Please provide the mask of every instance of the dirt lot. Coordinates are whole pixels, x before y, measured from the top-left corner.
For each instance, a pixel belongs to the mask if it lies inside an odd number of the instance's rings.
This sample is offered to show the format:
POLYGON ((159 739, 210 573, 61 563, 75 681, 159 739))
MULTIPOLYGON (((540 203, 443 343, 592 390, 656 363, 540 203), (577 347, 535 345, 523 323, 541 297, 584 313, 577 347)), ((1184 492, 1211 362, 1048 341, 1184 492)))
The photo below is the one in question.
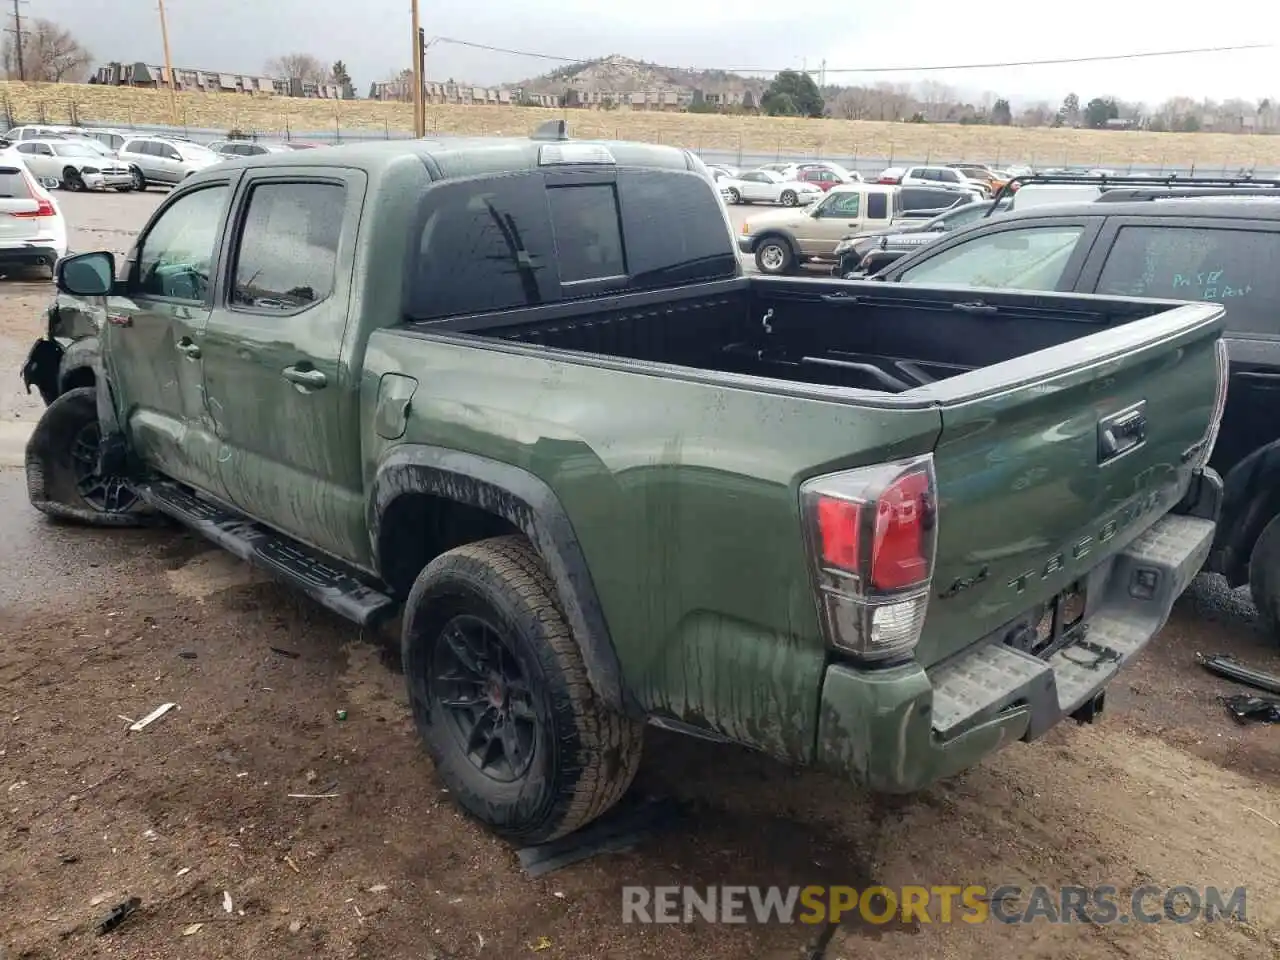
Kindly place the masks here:
MULTIPOLYGON (((650 112, 573 110, 568 113, 575 135, 639 140, 693 148, 844 157, 903 158, 917 160, 1100 165, 1122 168, 1128 164, 1157 165, 1218 171, 1257 166, 1264 169, 1280 166, 1280 138, 1221 134, 1177 134, 824 120, 650 112)), ((0 94, 8 103, 11 115, 26 121, 180 125, 196 129, 241 130, 280 135, 288 131, 361 132, 365 135, 412 130, 412 110, 410 104, 191 93, 177 94, 177 114, 171 113, 167 91, 52 84, 30 85, 0 81, 0 94)), ((429 105, 428 130, 442 133, 523 135, 544 119, 562 115, 562 111, 504 106, 429 105)))
MULTIPOLYGON (((1206 577, 1184 598, 1167 629, 1112 689, 1108 712, 1097 727, 1061 726, 1036 745, 1014 745, 978 768, 905 801, 878 800, 820 773, 790 771, 751 753, 651 732, 634 795, 675 798, 680 812, 671 826, 627 852, 606 854, 534 880, 521 871, 515 852, 456 813, 417 745, 393 651, 177 529, 106 533, 49 525, 28 507, 19 470, 0 470, 0 898, 0 957, 11 958, 410 958, 653 958, 801 960, 824 932, 797 926, 629 925, 622 923, 620 886, 755 884, 1114 884, 1123 892, 1143 884, 1248 887, 1247 922, 1103 926, 886 924, 848 923, 830 932, 822 957, 985 960, 999 953, 1021 959, 1276 958, 1280 946, 1280 741, 1275 727, 1233 725, 1214 698, 1232 689, 1195 666, 1195 651, 1227 653, 1280 672, 1280 648, 1256 630, 1249 602, 1206 577), (138 896, 142 905, 117 931, 99 939, 92 929, 114 904, 138 896), (136 735, 126 726, 166 701, 180 707, 136 735)), ((104 244, 122 250, 156 197, 73 197, 78 249, 104 244)), ((11 356, 37 334, 47 283, 0 285, 0 362, 12 377, 11 356)))

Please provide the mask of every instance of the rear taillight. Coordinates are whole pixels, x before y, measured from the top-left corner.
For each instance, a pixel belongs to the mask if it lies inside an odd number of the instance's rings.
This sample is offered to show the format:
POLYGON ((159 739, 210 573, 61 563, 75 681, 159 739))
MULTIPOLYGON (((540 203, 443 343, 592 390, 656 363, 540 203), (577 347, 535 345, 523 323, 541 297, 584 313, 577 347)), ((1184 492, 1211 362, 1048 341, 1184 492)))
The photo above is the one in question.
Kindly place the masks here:
POLYGON ((1229 356, 1226 342, 1220 338, 1215 344, 1218 380, 1217 390, 1209 426, 1201 442, 1201 448, 1193 462, 1196 469, 1202 469, 1209 461, 1218 437, 1220 425, 1225 409, 1229 383, 1229 356))
POLYGON ((56 211, 51 200, 39 196, 39 186, 28 173, 24 170, 22 174, 32 198, 37 200, 38 206, 37 211, 29 212, 12 213, 11 216, 22 218, 39 218, 56 216, 56 211))
POLYGON ((56 215, 55 209, 51 201, 37 197, 32 198, 37 199, 38 207, 36 211, 26 212, 16 212, 11 214, 11 216, 22 218, 37 218, 52 217, 56 215))
POLYGON ((828 643, 870 662, 904 657, 917 645, 924 622, 935 556, 937 528, 935 473, 931 454, 913 460, 873 466, 815 478, 802 484, 800 491, 822 624, 828 643))

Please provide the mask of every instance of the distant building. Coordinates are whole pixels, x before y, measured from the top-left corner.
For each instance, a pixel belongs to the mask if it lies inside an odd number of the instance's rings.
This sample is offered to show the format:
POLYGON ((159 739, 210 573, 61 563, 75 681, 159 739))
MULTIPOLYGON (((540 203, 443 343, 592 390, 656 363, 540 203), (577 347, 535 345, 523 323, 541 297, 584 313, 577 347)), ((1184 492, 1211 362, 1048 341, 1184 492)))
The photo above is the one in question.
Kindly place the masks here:
MULTIPOLYGON (((188 92, 262 94, 307 98, 334 99, 349 99, 355 96, 349 84, 318 83, 296 79, 237 74, 175 67, 173 71, 176 90, 188 92)), ((112 62, 98 68, 90 77, 89 84, 151 88, 165 88, 169 86, 168 72, 164 67, 140 62, 130 63, 112 62)))

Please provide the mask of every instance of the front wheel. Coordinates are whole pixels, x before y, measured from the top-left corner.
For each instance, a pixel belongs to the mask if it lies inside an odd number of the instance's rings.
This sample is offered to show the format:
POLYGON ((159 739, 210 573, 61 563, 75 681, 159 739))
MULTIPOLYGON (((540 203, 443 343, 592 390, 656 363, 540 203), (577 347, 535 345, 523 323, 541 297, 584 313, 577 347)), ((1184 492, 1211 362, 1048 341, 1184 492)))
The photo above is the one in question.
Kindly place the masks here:
POLYGON ((782 193, 780 198, 783 205, 789 207, 793 207, 797 205, 798 201, 798 196, 794 191, 788 190, 782 193))
POLYGON ((1257 609, 1260 622, 1273 639, 1280 639, 1280 516, 1271 520, 1263 530, 1250 553, 1249 574, 1250 593, 1257 609))
POLYGON ((35 508, 53 518, 101 526, 136 526, 148 521, 150 513, 124 477, 102 476, 98 464, 101 433, 97 411, 96 388, 81 387, 70 390, 53 400, 43 413, 27 445, 25 463, 29 499, 35 508))
POLYGON ((613 712, 598 700, 588 680, 582 656, 561 611, 551 578, 531 545, 521 537, 501 537, 459 547, 433 560, 418 577, 407 600, 402 637, 402 659, 415 722, 441 779, 462 809, 507 839, 523 843, 541 843, 568 834, 603 814, 622 797, 635 776, 641 755, 643 724, 613 712))
POLYGON ((140 168, 134 167, 131 172, 133 184, 133 189, 137 191, 145 191, 147 188, 147 182, 140 168))
POLYGON ((786 274, 790 271, 794 258, 790 247, 784 240, 771 237, 760 242, 755 253, 756 266, 762 273, 774 275, 786 274))
POLYGON ((82 176, 78 170, 68 167, 63 172, 62 184, 64 189, 74 192, 84 191, 86 186, 82 176))

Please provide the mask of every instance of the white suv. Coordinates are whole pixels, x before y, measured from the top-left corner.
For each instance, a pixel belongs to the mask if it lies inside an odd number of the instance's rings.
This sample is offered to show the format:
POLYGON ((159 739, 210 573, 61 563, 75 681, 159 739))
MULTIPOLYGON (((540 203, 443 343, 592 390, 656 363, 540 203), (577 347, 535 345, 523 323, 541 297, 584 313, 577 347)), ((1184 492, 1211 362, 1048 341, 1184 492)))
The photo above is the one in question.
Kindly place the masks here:
POLYGON ((66 255, 68 240, 66 221, 53 195, 38 182, 27 167, 21 155, 12 146, 0 148, 0 268, 6 265, 44 266, 49 268, 51 277, 56 261, 66 255))
POLYGON ((900 181, 901 185, 946 185, 978 191, 984 198, 989 196, 990 192, 988 184, 968 177, 962 172, 954 168, 943 166, 914 166, 906 169, 900 181))
POLYGON ((150 184, 177 184, 191 174, 217 163, 220 159, 219 155, 205 147, 193 142, 150 135, 134 137, 124 142, 118 152, 119 159, 134 169, 134 189, 143 190, 150 184))

